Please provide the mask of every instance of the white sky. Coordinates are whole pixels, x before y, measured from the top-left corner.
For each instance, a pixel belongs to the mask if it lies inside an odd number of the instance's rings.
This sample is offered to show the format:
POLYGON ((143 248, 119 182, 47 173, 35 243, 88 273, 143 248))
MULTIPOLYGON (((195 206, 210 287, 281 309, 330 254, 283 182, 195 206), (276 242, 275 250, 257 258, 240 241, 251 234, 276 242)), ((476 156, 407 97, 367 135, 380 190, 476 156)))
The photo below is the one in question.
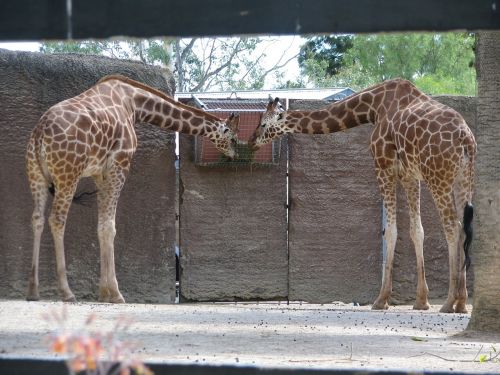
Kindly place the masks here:
MULTIPOLYGON (((260 46, 261 50, 265 53, 267 57, 264 61, 264 68, 271 68, 281 57, 281 62, 284 62, 299 52, 300 46, 304 41, 303 39, 298 36, 275 36, 271 37, 260 37, 265 40, 260 46)), ((0 44, 0 48, 21 51, 38 51, 40 43, 34 42, 4 42, 0 44)), ((299 68, 297 60, 295 59, 289 62, 284 70, 285 74, 284 81, 289 80, 295 81, 299 75, 299 68)), ((271 89, 273 86, 273 80, 274 76, 271 74, 267 78, 265 84, 264 89, 271 89)))
POLYGON ((0 48, 2 48, 15 51, 15 50, 20 51, 30 51, 34 52, 39 50, 38 49, 40 44, 36 42, 4 42, 0 43, 0 48))

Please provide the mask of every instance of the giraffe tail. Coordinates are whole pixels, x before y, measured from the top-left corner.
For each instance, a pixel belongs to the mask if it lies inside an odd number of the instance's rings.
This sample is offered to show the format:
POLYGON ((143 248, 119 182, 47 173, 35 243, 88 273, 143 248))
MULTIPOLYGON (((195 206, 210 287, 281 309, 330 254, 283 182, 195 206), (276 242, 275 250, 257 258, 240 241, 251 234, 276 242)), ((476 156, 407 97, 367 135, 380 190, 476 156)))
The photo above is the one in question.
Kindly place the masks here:
POLYGON ((470 254, 470 249, 473 238, 473 229, 472 224, 474 213, 474 209, 472 203, 472 197, 474 185, 474 171, 476 152, 476 144, 472 135, 469 131, 465 138, 466 140, 464 149, 467 162, 468 162, 466 180, 467 178, 467 201, 464 208, 463 217, 463 229, 465 234, 464 247, 465 258, 464 267, 467 271, 471 264, 470 254))
POLYGON ((463 221, 463 229, 465 233, 464 247, 465 259, 464 266, 467 271, 470 267, 471 261, 469 252, 473 237, 473 226, 472 228, 473 212, 474 210, 472 204, 468 202, 465 206, 464 210, 463 221))

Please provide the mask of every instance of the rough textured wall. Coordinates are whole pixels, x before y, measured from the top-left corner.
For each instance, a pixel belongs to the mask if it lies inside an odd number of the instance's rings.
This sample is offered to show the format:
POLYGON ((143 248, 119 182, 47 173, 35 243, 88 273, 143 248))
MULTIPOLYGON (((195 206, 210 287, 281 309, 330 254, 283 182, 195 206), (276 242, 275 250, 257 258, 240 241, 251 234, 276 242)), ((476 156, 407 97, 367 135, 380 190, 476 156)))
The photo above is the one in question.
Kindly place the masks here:
POLYGON ((180 136, 180 171, 181 185, 180 208, 180 228, 181 270, 180 289, 182 298, 195 301, 218 300, 281 299, 287 296, 287 280, 288 266, 287 262, 286 209, 286 144, 282 142, 280 165, 271 167, 239 167, 217 168, 196 166, 193 162, 193 138, 188 136, 180 136))
MULTIPOLYGON (((440 220, 431 195, 425 184, 421 182, 421 209, 422 223, 424 230, 424 257, 427 283, 429 288, 429 299, 434 300, 441 300, 447 297, 449 281, 448 249, 440 220)), ((410 237, 408 208, 405 194, 402 188, 398 185, 398 235, 394 265, 392 303, 398 303, 413 302, 416 294, 416 263, 413 243, 410 237)), ((472 131, 476 131, 476 98, 460 96, 436 96, 435 99, 442 103, 447 105, 461 113, 472 131)), ((473 266, 467 276, 468 292, 472 294, 473 266)))
MULTIPOLYGON (((0 251, 2 255, 0 278, 0 298, 25 298, 32 254, 32 237, 31 224, 32 202, 25 171, 24 153, 30 133, 44 111, 57 102, 78 94, 91 86, 105 74, 120 73, 158 88, 172 95, 174 87, 170 74, 140 63, 93 56, 69 55, 48 55, 0 50, 0 181, 0 251)), ((118 283, 127 302, 172 302, 175 297, 175 264, 174 260, 175 222, 174 196, 175 192, 174 149, 174 135, 149 125, 137 125, 139 148, 133 160, 131 171, 119 201, 116 222, 115 254, 118 283)), ((99 269, 99 249, 97 235, 97 208, 94 198, 91 207, 72 205, 68 219, 65 240, 69 284, 78 299, 96 300, 98 293, 99 269)), ((42 299, 58 298, 55 274, 55 259, 52 238, 46 221, 40 256, 40 293, 42 299)), ((78 190, 90 190, 94 188, 92 180, 83 180, 78 190)))
MULTIPOLYGON (((382 275, 381 200, 374 172, 373 162, 369 147, 369 139, 373 127, 366 125, 341 133, 326 135, 293 135, 290 139, 290 191, 291 203, 289 245, 290 259, 290 298, 316 302, 326 302, 336 300, 348 302, 372 303, 378 294, 382 275)), ((424 252, 427 280, 430 290, 430 298, 441 298, 446 296, 448 289, 448 250, 433 201, 426 187, 422 184, 421 214, 425 233, 424 252)), ((409 235, 409 220, 405 193, 398 187, 398 236, 394 266, 392 303, 413 302, 416 292, 416 270, 414 248, 409 235)), ((474 98, 441 96, 436 99, 460 111, 474 132, 476 103, 474 98)), ((291 109, 306 109, 321 108, 328 103, 299 101, 291 104, 291 109)), ((470 292, 472 278, 470 274, 468 281, 470 292)))
MULTIPOLYGON (((381 275, 381 203, 371 156, 368 146, 372 127, 368 125, 355 128, 347 132, 325 135, 294 135, 289 138, 290 150, 290 197, 291 201, 289 243, 290 265, 290 299, 324 303, 335 301, 372 303, 378 292, 381 275)), ((311 109, 324 107, 328 103, 322 102, 296 102, 291 104, 291 109, 311 109)))
POLYGON ((500 299, 499 288, 500 276, 499 271, 500 265, 500 124, 500 31, 482 31, 477 34, 476 65, 478 81, 477 127, 476 136, 478 147, 476 170, 476 194, 474 216, 475 241, 472 246, 472 259, 475 265, 476 275, 474 287, 474 307, 468 329, 480 331, 498 335, 500 331, 500 299))

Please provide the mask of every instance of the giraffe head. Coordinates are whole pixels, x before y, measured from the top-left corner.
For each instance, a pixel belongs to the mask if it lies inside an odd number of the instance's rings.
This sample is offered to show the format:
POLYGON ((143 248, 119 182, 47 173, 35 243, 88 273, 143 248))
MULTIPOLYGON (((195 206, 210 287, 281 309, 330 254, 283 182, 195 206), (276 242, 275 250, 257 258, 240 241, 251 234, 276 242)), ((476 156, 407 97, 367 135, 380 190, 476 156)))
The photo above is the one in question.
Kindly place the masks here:
POLYGON ((287 129, 285 125, 285 114, 279 102, 279 98, 275 98, 274 100, 270 100, 265 111, 262 116, 259 124, 253 134, 248 141, 248 145, 252 150, 256 150, 273 139, 287 132, 287 129))
POLYGON ((216 123, 216 130, 208 134, 209 139, 214 143, 215 147, 227 157, 233 159, 238 157, 235 147, 238 142, 237 136, 239 128, 239 122, 240 116, 233 113, 226 119, 216 123))

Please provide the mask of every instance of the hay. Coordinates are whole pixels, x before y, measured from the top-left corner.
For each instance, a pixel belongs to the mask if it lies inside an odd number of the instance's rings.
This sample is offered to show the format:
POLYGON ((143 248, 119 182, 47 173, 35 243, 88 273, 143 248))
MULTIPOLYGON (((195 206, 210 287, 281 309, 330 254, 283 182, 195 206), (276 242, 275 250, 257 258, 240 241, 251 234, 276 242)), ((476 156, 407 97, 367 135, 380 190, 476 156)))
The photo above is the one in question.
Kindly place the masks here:
POLYGON ((231 160, 231 159, 221 153, 218 163, 227 163, 228 165, 235 164, 249 164, 253 162, 254 158, 255 151, 249 148, 248 143, 240 140, 236 143, 235 148, 237 154, 237 158, 231 160))

